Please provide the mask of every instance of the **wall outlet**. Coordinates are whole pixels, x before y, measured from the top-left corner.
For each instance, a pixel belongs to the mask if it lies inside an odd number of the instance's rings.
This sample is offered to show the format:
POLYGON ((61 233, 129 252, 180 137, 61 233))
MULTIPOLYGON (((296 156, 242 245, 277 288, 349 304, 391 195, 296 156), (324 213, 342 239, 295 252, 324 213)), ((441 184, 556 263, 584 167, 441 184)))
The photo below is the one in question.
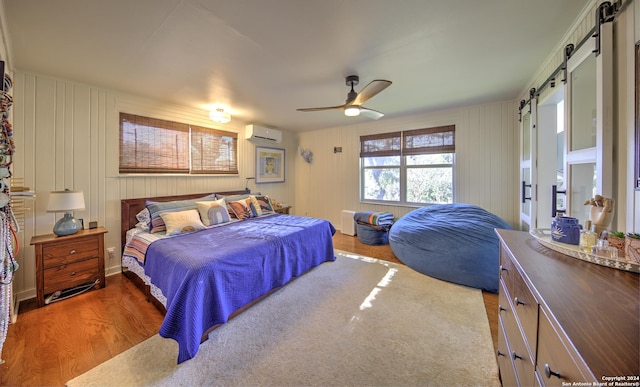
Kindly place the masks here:
POLYGON ((110 247, 106 249, 108 250, 107 251, 110 259, 113 259, 115 255, 115 247, 110 247))

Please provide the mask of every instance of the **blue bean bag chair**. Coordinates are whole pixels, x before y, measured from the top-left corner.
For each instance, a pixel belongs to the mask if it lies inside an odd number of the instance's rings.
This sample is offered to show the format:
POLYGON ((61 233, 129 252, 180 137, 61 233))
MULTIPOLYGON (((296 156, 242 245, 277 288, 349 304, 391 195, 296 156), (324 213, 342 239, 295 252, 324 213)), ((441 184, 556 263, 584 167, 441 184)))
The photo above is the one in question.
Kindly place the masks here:
POLYGON ((498 293, 499 257, 499 240, 494 230, 495 228, 506 229, 512 228, 508 223, 499 217, 477 206, 466 204, 443 204, 419 208, 401 217, 391 228, 388 239, 392 250, 398 259, 413 269, 426 275, 446 281, 481 289, 494 293, 498 293))

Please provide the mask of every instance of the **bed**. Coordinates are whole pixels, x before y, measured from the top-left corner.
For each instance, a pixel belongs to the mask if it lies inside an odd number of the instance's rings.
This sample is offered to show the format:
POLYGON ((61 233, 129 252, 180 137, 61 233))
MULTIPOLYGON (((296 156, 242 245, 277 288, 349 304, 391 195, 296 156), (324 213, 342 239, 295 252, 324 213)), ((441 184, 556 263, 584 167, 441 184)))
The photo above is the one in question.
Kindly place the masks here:
POLYGON ((419 208, 401 217, 391 228, 389 235, 389 242, 392 250, 398 259, 415 270, 435 278, 496 293, 498 292, 499 258, 499 241, 495 232, 495 228, 508 229, 512 228, 508 223, 499 217, 477 206, 459 203, 435 205, 419 208))
MULTIPOLYGON (((335 260, 332 237, 336 230, 330 222, 320 219, 279 214, 265 210, 262 215, 208 226, 203 229, 157 238, 163 234, 135 231, 140 222, 137 217, 145 208, 148 201, 166 206, 187 201, 214 202, 218 197, 237 198, 237 194, 248 194, 242 190, 212 194, 197 194, 121 200, 121 235, 123 246, 123 272, 136 283, 165 315, 159 334, 163 337, 178 341, 178 364, 195 356, 201 343, 213 328, 228 321, 233 316, 280 287, 322 263, 335 260)), ((173 229, 167 220, 165 234, 173 229)))

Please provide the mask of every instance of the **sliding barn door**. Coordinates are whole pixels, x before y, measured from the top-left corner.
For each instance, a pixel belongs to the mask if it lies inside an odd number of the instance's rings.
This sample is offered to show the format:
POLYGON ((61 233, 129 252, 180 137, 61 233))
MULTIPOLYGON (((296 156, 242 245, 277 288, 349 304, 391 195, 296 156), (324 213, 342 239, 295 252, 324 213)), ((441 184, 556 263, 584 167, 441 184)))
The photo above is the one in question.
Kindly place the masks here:
POLYGON ((521 158, 520 163, 520 229, 526 231, 536 228, 537 210, 536 202, 537 162, 537 142, 536 127, 537 115, 536 111, 537 107, 537 102, 536 98, 532 98, 521 108, 520 131, 521 158))
POLYGON ((613 197, 613 165, 612 150, 613 146, 612 99, 612 22, 602 25, 600 33, 601 45, 599 54, 596 53, 596 39, 589 39, 582 47, 572 54, 567 63, 566 111, 567 117, 566 151, 565 158, 566 163, 565 172, 567 203, 567 215, 578 218, 582 224, 589 217, 589 206, 585 206, 584 202, 597 194, 607 197, 613 197))

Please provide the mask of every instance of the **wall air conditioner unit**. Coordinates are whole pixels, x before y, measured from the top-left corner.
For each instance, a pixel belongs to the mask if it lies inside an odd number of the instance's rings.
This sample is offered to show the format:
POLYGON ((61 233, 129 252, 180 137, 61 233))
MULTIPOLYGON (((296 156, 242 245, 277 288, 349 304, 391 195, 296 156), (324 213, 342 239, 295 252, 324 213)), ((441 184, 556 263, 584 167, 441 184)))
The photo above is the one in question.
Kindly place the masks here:
POLYGON ((259 141, 275 143, 280 143, 282 140, 282 132, 278 130, 256 125, 250 124, 252 125, 246 125, 245 132, 245 139, 252 141, 259 141))

